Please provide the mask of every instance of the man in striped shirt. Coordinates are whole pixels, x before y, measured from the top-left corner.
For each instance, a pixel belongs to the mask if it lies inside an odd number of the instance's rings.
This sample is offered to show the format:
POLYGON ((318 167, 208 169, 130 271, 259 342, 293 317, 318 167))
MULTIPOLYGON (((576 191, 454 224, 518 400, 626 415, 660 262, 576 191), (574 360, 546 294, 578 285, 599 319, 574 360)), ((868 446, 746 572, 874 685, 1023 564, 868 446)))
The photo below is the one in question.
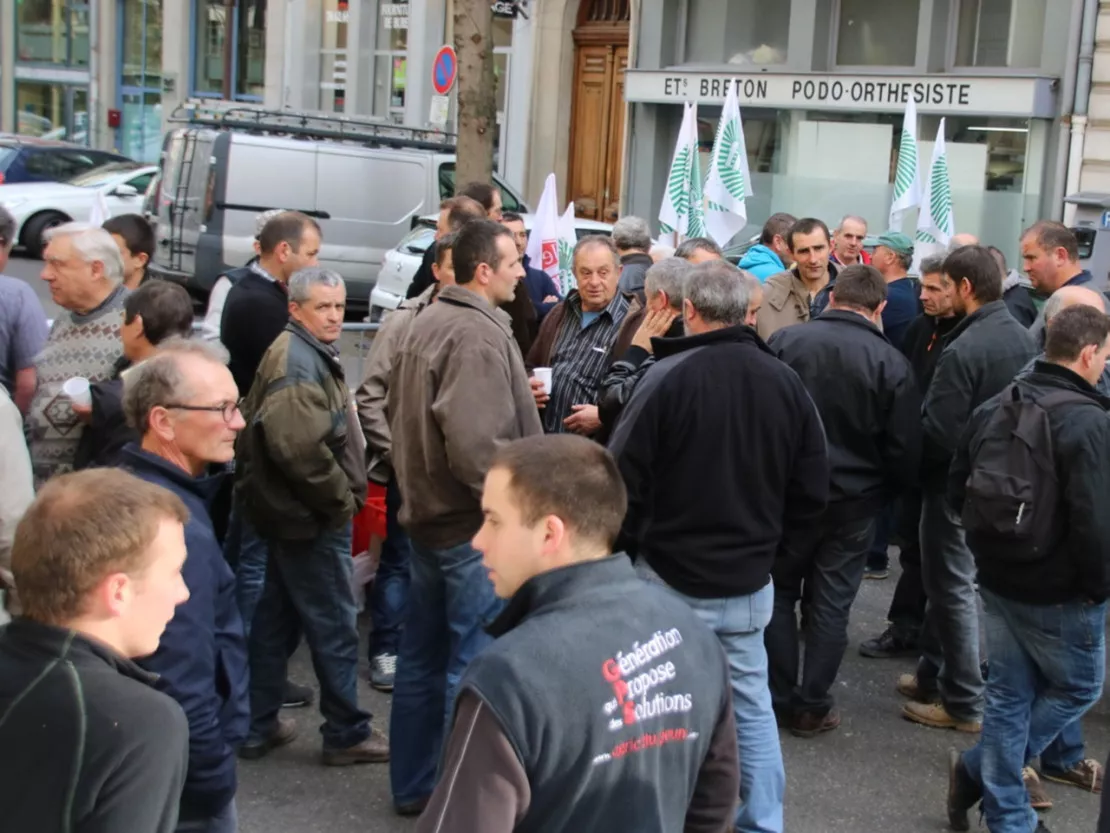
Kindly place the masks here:
POLYGON ((629 298, 618 292, 620 256, 611 238, 592 234, 579 241, 574 250, 573 265, 577 287, 546 316, 528 357, 528 367, 550 367, 552 371, 551 393, 546 394, 541 383, 533 378, 532 387, 546 433, 576 433, 585 436, 592 436, 601 426, 597 405, 598 389, 612 358, 618 358, 622 351, 616 341, 630 303, 629 298))

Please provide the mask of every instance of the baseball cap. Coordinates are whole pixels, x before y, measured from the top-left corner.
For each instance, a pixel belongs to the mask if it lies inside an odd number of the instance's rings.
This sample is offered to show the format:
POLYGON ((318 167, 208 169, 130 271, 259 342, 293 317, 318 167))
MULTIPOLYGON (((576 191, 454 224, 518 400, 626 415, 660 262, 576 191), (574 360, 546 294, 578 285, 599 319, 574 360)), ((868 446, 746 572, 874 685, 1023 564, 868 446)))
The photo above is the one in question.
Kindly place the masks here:
POLYGON ((268 222, 275 217, 287 211, 287 209, 272 209, 256 215, 255 239, 259 238, 263 229, 268 222))
POLYGON ((886 247, 898 254, 905 256, 913 256, 914 248, 913 242, 910 237, 901 232, 895 231, 888 231, 878 237, 877 241, 877 245, 886 247))

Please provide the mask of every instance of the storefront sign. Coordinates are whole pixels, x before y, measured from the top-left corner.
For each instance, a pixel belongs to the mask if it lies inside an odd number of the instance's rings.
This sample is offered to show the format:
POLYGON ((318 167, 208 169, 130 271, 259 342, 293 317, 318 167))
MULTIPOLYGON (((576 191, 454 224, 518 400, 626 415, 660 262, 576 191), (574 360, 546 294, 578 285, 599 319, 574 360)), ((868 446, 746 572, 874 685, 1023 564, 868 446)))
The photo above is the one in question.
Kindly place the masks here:
POLYGON ((409 29, 409 3, 401 3, 399 4, 383 4, 381 8, 382 24, 385 29, 409 29))
POLYGON ((81 70, 58 68, 36 67, 16 66, 14 70, 15 79, 49 83, 88 85, 90 81, 90 73, 86 70, 81 70))
POLYGON ((837 74, 707 73, 702 72, 630 70, 626 74, 626 101, 643 103, 680 103, 691 101, 708 104, 723 103, 730 84, 734 85, 742 106, 794 109, 902 112, 912 97, 919 113, 996 115, 1050 118, 1055 116, 1055 79, 1022 77, 841 75, 837 74))

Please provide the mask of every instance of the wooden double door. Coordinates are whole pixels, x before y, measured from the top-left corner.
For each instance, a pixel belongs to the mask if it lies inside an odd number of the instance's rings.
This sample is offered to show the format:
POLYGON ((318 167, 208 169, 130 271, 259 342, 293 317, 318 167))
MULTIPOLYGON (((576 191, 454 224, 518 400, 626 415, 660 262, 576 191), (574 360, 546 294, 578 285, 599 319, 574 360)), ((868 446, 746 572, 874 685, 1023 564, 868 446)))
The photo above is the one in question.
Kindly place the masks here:
POLYGON ((571 130, 569 192, 577 217, 613 223, 618 217, 623 166, 623 147, 625 114, 624 83, 628 60, 628 39, 626 30, 619 33, 606 33, 605 43, 592 32, 575 32, 576 59, 571 130))

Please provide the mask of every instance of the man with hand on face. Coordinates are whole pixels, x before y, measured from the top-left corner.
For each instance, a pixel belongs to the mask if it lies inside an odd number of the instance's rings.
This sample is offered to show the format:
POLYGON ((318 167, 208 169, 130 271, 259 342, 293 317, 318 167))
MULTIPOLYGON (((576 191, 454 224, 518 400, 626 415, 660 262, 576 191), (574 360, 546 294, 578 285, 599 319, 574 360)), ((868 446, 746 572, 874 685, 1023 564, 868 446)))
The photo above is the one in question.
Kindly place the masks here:
POLYGON ((578 288, 548 314, 528 355, 528 366, 533 367, 548 367, 552 369, 551 394, 545 393, 540 379, 531 380, 536 403, 541 410, 544 429, 547 433, 569 432, 591 437, 601 426, 597 403, 598 388, 609 365, 610 351, 624 354, 617 340, 630 304, 629 298, 618 292, 620 265, 618 250, 610 238, 592 234, 580 240, 574 249, 573 266, 578 288))
POLYGON ((498 595, 509 603, 490 628, 497 640, 471 662, 462 679, 439 785, 416 829, 422 833, 509 833, 516 831, 603 833, 622 828, 643 833, 717 833, 730 828, 738 784, 737 753, 726 662, 713 635, 681 600, 639 579, 625 555, 611 553, 626 509, 625 490, 613 458, 599 445, 573 436, 545 436, 519 440, 501 448, 493 459, 481 500, 485 521, 474 540, 498 595), (651 671, 651 691, 638 690, 651 671))
POLYGON ((392 755, 390 776, 394 807, 400 815, 421 813, 433 791, 442 746, 445 714, 450 714, 458 680, 470 660, 492 640, 484 628, 501 610, 479 556, 469 542, 482 525, 481 495, 483 482, 496 449, 501 443, 542 432, 521 354, 511 334, 509 316, 497 307, 512 298, 523 271, 510 230, 489 220, 474 220, 461 228, 452 251, 456 285, 442 288, 435 303, 416 316, 395 355, 387 393, 392 462, 402 498, 400 520, 412 539, 409 602, 395 678, 391 719, 392 755))
POLYGON ((787 241, 795 264, 791 268, 767 279, 764 285, 764 301, 758 317, 757 327, 760 337, 766 340, 782 328, 816 318, 825 308, 837 277, 839 267, 830 260, 830 238, 827 226, 820 219, 804 218, 796 222, 788 234, 787 241))

